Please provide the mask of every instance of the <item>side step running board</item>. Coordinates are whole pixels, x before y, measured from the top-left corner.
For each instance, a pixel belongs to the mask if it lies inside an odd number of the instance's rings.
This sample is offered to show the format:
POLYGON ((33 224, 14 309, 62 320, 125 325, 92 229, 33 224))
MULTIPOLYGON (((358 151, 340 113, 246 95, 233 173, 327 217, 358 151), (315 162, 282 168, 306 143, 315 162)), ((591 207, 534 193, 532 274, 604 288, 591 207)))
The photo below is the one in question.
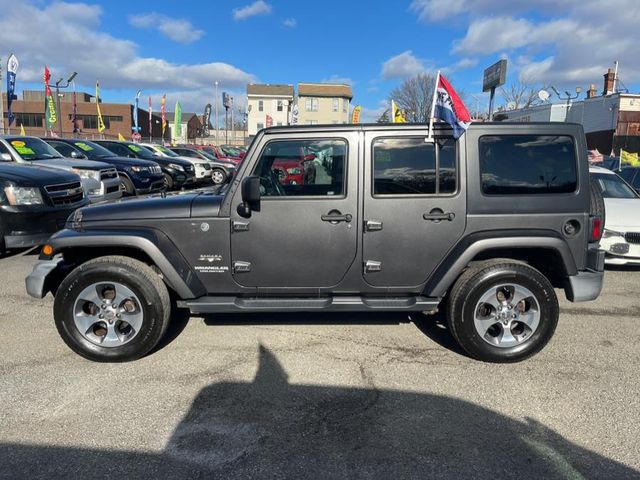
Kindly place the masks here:
POLYGON ((191 300, 177 302, 179 307, 188 308, 193 314, 259 311, 353 311, 386 310, 432 311, 436 309, 441 299, 420 296, 414 297, 371 297, 347 296, 312 298, 271 297, 267 298, 256 298, 209 296, 191 300))

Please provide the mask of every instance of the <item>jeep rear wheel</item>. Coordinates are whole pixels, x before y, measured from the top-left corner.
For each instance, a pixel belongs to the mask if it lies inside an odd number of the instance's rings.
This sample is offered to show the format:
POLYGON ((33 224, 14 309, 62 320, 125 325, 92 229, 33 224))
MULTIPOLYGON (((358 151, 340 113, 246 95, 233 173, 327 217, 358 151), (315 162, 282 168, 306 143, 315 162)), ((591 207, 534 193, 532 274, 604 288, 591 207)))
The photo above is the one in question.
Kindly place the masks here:
POLYGON ((169 322, 171 306, 168 291, 161 279, 148 265, 128 257, 110 256, 95 259, 80 265, 65 278, 57 292, 54 305, 54 316, 57 329, 63 340, 72 350, 90 360, 108 362, 117 362, 133 360, 142 357, 154 348, 165 333, 169 322))
POLYGON ((483 361, 504 363, 521 361, 540 351, 548 342, 553 335, 558 321, 559 309, 557 298, 552 285, 539 271, 526 264, 505 260, 489 262, 468 269, 458 280, 452 290, 449 303, 448 324, 454 337, 463 349, 473 357, 483 361))

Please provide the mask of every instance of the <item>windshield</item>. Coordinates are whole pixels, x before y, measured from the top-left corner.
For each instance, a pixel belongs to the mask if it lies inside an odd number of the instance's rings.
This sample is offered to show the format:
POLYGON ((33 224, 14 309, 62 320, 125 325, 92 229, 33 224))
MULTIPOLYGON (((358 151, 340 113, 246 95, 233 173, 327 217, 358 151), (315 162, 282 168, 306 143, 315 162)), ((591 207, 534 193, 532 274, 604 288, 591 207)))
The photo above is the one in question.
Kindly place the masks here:
POLYGON ((592 174, 592 177, 596 182, 601 191, 604 198, 612 198, 625 199, 638 198, 638 196, 632 188, 621 178, 615 174, 592 174))
POLYGON ((29 161, 50 159, 57 158, 63 158, 54 148, 42 140, 31 137, 18 137, 16 138, 8 138, 7 140, 22 159, 29 161))
POLYGON ((241 151, 232 147, 221 147, 222 152, 227 155, 232 156, 239 157, 241 153, 239 152, 241 151))
POLYGON ((78 149, 88 157, 89 159, 94 160, 103 158, 114 157, 113 153, 101 146, 92 142, 88 141, 81 141, 72 141, 72 145, 78 149))
POLYGON ((152 151, 140 145, 132 144, 125 144, 136 156, 136 157, 149 160, 155 160, 156 157, 153 155, 152 151))
POLYGON ((218 160, 216 156, 208 151, 209 150, 202 149, 197 151, 206 157, 206 158, 210 160, 216 161, 218 160))
POLYGON ((177 157, 180 156, 176 153, 163 146, 157 145, 153 147, 158 151, 164 154, 169 157, 177 157))

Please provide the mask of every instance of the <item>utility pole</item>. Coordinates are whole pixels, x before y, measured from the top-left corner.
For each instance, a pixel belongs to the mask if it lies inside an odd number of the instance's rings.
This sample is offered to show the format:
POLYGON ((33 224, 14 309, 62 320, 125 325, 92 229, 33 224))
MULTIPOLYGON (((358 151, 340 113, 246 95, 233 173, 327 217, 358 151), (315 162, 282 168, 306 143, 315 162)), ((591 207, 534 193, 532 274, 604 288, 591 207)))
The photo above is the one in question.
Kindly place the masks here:
POLYGON ((232 144, 234 141, 236 136, 235 133, 234 113, 233 102, 233 97, 230 98, 231 119, 231 124, 232 140, 232 144))
POLYGON ((4 104, 2 94, 2 60, 0 57, 0 118, 1 122, 0 123, 0 134, 5 134, 4 119, 4 104))

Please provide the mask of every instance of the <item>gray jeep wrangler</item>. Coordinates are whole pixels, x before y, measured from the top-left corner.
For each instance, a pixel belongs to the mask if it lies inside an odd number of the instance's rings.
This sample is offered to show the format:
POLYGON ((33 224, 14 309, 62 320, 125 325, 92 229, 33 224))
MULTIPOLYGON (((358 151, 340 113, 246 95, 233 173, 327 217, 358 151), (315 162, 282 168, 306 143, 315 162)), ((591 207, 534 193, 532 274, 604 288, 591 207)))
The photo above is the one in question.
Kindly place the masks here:
POLYGON ((420 311, 433 314, 441 304, 446 310, 449 330, 465 351, 479 360, 514 363, 540 351, 553 335, 560 314, 555 289, 563 289, 570 302, 594 300, 603 288, 604 252, 597 250, 604 220, 604 206, 598 190, 591 189, 584 134, 579 124, 475 124, 457 141, 446 126, 438 125, 430 141, 424 125, 347 125, 269 128, 258 133, 232 182, 221 189, 138 199, 79 209, 51 239, 26 282, 28 294, 38 298, 54 293, 54 321, 63 340, 78 354, 96 361, 130 361, 149 353, 162 337, 171 319, 172 308, 186 308, 194 315, 225 312, 310 311, 420 311), (288 176, 300 176, 303 181, 282 182, 284 168, 288 176), (316 170, 313 180, 301 175, 308 165, 316 170))

